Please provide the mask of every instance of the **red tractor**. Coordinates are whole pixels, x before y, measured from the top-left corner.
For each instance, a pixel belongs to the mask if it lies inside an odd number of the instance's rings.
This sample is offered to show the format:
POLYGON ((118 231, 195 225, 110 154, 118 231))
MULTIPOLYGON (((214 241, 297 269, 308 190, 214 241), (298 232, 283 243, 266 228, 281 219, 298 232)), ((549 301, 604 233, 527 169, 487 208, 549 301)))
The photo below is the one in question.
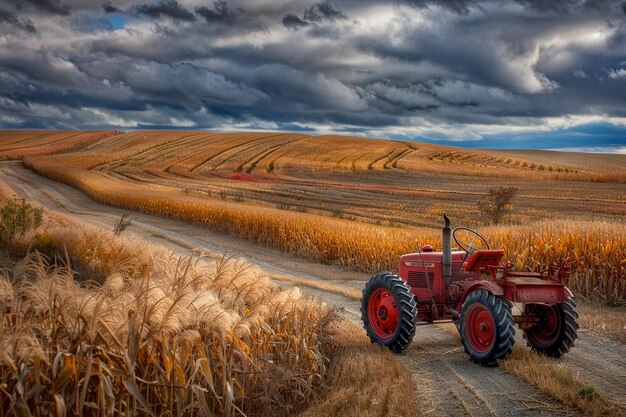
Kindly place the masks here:
POLYGON ((498 359, 508 358, 514 343, 515 323, 521 328, 529 346, 536 351, 554 357, 559 357, 569 351, 577 337, 578 317, 573 295, 563 282, 571 269, 562 263, 541 272, 527 272, 513 271, 511 263, 499 265, 505 251, 498 249, 491 249, 483 237, 471 229, 457 228, 452 233, 448 219, 444 214, 443 252, 433 252, 430 245, 423 246, 419 252, 400 256, 399 275, 384 271, 370 279, 363 291, 361 311, 365 329, 372 342, 385 346, 397 354, 406 349, 413 337, 417 325, 449 321, 455 322, 466 352, 472 360, 483 365, 495 366, 498 359), (461 250, 452 252, 451 235, 461 250))

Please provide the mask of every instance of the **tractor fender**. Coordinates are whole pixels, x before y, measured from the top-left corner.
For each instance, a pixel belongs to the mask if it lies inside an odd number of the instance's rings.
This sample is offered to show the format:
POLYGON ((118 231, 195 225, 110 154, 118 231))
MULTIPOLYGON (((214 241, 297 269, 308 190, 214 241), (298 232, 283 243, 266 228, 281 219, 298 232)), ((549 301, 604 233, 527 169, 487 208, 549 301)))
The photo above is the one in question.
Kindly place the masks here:
POLYGON ((505 295, 501 286, 491 281, 473 281, 466 287, 461 299, 460 300, 458 305, 459 311, 469 294, 479 289, 483 289, 493 294, 497 297, 505 295))
POLYGON ((574 295, 572 291, 566 286, 564 288, 565 295, 570 296, 568 297, 574 298, 574 295))

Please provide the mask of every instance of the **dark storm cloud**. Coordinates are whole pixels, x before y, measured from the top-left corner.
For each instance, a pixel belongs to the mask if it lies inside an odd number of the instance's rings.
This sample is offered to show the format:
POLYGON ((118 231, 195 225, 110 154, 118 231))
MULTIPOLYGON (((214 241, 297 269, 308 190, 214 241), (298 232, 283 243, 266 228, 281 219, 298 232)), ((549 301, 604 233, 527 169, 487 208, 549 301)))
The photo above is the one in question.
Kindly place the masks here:
POLYGON ((300 17, 293 13, 292 13, 285 15, 283 18, 283 25, 288 28, 293 29, 297 29, 309 26, 309 22, 300 18, 300 17))
POLYGON ((471 6, 475 6, 478 2, 474 0, 404 0, 405 3, 415 7, 422 8, 439 6, 459 14, 467 14, 471 6))
POLYGON ((175 0, 160 0, 157 4, 152 3, 137 5, 132 10, 134 13, 148 16, 154 18, 159 18, 165 16, 178 20, 191 21, 195 19, 195 16, 188 10, 175 0))
POLYGON ((116 7, 111 5, 110 3, 107 3, 103 5, 102 8, 105 13, 121 13, 122 11, 122 10, 116 7))
POLYGON ((209 23, 223 23, 232 20, 232 12, 230 11, 226 2, 221 0, 217 0, 219 1, 214 2, 213 7, 209 8, 205 6, 195 8, 195 13, 202 17, 209 23))
POLYGON ((38 127, 77 128, 159 126, 210 128, 282 129, 305 131, 331 131, 403 138, 424 138, 475 141, 485 138, 494 141, 509 134, 532 130, 564 132, 590 120, 623 127, 626 110, 626 13, 623 1, 588 0, 547 2, 535 0, 399 0, 392 2, 369 0, 266 0, 260 3, 241 0, 105 0, 95 3, 88 0, 29 0, 19 3, 0 0, 0 127, 38 127))
POLYGON ((292 12, 284 16, 282 20, 284 27, 291 29, 298 29, 306 27, 316 23, 321 23, 327 21, 334 21, 340 19, 347 19, 347 16, 332 1, 327 1, 325 2, 317 3, 313 5, 305 10, 302 18, 292 12))
POLYGON ((327 2, 317 3, 305 10, 304 15, 304 20, 315 22, 320 22, 328 20, 332 21, 338 19, 345 19, 348 17, 331 1, 325 1, 327 2))
POLYGON ((617 8, 618 1, 610 0, 552 0, 548 1, 542 0, 515 0, 519 3, 541 12, 555 12, 561 14, 596 12, 614 12, 617 8))
POLYGON ((31 33, 35 33, 36 31, 35 27, 30 19, 26 18, 20 18, 14 13, 0 8, 0 23, 4 22, 14 26, 20 29, 31 33))
POLYGON ((69 6, 65 4, 60 0, 23 0, 41 11, 51 13, 63 15, 68 15, 70 12, 69 6))

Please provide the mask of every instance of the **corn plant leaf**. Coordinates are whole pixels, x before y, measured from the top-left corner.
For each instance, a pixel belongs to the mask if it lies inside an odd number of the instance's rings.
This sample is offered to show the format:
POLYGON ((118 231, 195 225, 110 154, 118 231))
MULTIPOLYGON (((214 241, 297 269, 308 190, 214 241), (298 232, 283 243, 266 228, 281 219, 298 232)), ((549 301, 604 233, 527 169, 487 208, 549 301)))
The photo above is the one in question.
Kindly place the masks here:
POLYGON ((91 377, 93 362, 93 351, 90 350, 87 359, 87 367, 85 373, 85 377, 82 382, 83 383, 81 391, 81 394, 79 406, 79 412, 85 404, 88 389, 91 377))
POLYGON ((197 359, 196 365, 200 370, 203 375, 206 382, 209 386, 214 394, 216 393, 212 374, 209 364, 208 360, 207 358, 197 359))
POLYGON ((131 310, 128 316, 129 323, 128 328, 128 348, 130 364, 131 368, 134 368, 139 348, 139 333, 136 327, 135 318, 135 313, 131 310))
POLYGON ((55 417, 64 417, 67 415, 67 411, 65 401, 61 394, 56 393, 53 398, 54 400, 54 413, 55 417))
POLYGON ((57 356, 59 359, 60 365, 59 363, 60 368, 55 382, 57 389, 62 389, 69 381, 73 379, 77 372, 76 361, 76 357, 71 354, 67 354, 63 353, 61 356, 57 356))
POLYGON ((224 416, 228 416, 232 415, 232 411, 234 400, 234 394, 231 382, 229 381, 226 385, 226 389, 224 395, 224 416))
POLYGON ((124 381, 125 386, 129 392, 140 404, 149 415, 153 417, 157 417, 151 410, 147 402, 141 393, 139 387, 134 379, 129 379, 124 381))
POLYGON ((198 401, 199 406, 203 416, 208 417, 213 417, 214 415, 210 410, 208 403, 207 403, 205 395, 208 391, 199 386, 194 384, 192 387, 192 391, 194 395, 198 401))
POLYGON ((31 417, 32 415, 29 408, 27 404, 23 399, 19 398, 15 403, 14 408, 16 417, 31 417))

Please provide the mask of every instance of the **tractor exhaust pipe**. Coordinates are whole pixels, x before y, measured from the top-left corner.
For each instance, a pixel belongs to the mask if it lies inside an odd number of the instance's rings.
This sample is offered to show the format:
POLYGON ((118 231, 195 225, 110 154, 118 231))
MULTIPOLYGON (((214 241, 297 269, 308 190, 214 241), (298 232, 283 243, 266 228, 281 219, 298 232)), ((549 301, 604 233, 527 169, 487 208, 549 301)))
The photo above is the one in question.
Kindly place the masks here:
POLYGON ((451 234, 450 221, 444 213, 445 226, 442 230, 443 250, 443 274, 446 284, 446 288, 448 288, 450 284, 452 272, 452 263, 451 234))

